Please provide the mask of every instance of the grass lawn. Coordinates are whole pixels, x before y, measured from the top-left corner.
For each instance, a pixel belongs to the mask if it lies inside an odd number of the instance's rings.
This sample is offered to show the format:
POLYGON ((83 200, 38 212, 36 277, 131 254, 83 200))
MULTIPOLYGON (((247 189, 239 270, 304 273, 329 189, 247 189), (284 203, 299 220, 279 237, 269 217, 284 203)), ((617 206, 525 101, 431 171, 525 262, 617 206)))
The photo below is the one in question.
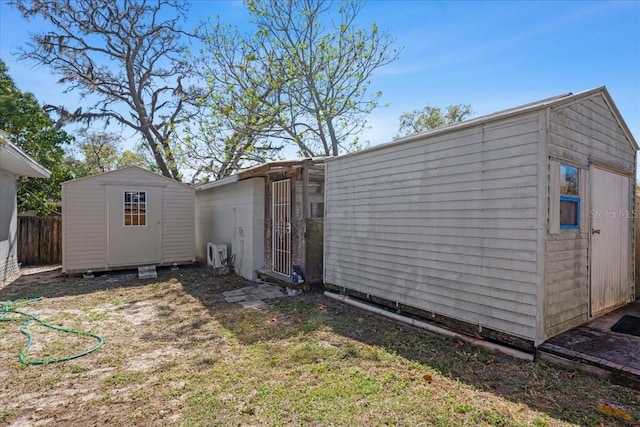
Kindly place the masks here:
MULTIPOLYGON (((33 305, 20 308, 54 324, 98 333, 105 338, 105 346, 92 354, 68 362, 39 366, 24 366, 17 359, 25 340, 15 322, 0 322, 0 425, 92 425, 353 426, 562 426, 566 425, 629 426, 640 421, 640 393, 574 372, 558 369, 542 362, 525 362, 449 339, 439 337, 327 300, 319 292, 268 301, 267 308, 243 308, 238 304, 225 302, 220 292, 246 286, 246 282, 233 276, 213 278, 205 267, 188 267, 176 272, 161 270, 159 279, 139 281, 134 275, 112 274, 91 279, 27 275, 0 290, 0 302, 30 295, 43 295, 43 299, 33 305)), ((33 324, 34 343, 29 358, 60 357, 95 345, 93 339, 49 331, 33 324)))

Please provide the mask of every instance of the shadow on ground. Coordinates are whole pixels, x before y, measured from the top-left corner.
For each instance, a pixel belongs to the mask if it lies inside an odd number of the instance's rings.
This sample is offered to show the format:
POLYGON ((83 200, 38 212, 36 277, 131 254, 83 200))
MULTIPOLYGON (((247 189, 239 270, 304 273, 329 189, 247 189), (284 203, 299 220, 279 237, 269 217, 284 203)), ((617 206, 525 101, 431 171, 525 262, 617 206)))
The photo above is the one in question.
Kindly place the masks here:
MULTIPOLYGON (((196 299, 212 319, 218 322, 242 344, 250 345, 262 342, 272 342, 298 336, 310 336, 317 331, 331 331, 358 343, 381 348, 388 352, 421 364, 426 368, 475 388, 530 407, 557 419, 581 425, 600 425, 600 418, 594 408, 601 404, 616 402, 624 404, 625 410, 633 414, 636 420, 640 417, 640 395, 632 390, 608 384, 580 373, 559 369, 540 361, 532 362, 517 360, 501 354, 474 347, 460 341, 431 335, 421 330, 329 300, 317 289, 302 295, 272 299, 264 307, 243 309, 239 303, 227 303, 221 293, 248 286, 252 283, 235 276, 214 277, 206 267, 196 265, 175 271, 160 269, 158 279, 139 280, 133 271, 110 273, 91 279, 85 279, 81 276, 62 276, 59 269, 23 276, 0 289, 0 301, 38 295, 48 298, 82 295, 111 289, 140 287, 168 280, 178 280, 182 286, 179 292, 196 299)), ((172 318, 179 305, 156 307, 168 320, 172 318)), ((197 329, 204 326, 200 320, 180 327, 197 329)), ((176 330, 162 338, 168 340, 176 339, 182 331, 176 330)), ((132 310, 142 308, 135 300, 122 309, 132 310)), ((299 363, 315 363, 312 359, 306 358, 299 363)), ((610 424, 626 425, 618 420, 610 424)))
POLYGON ((138 279, 137 270, 124 270, 96 273, 93 278, 84 278, 82 274, 69 275, 63 274, 60 267, 36 269, 26 269, 27 272, 8 284, 0 285, 0 301, 9 300, 31 296, 40 296, 47 298, 82 295, 119 288, 141 287, 171 278, 175 278, 189 285, 194 292, 206 300, 206 295, 211 295, 219 299, 221 292, 247 286, 250 282, 242 278, 232 275, 216 277, 212 275, 210 270, 205 266, 195 264, 191 266, 187 266, 175 271, 168 267, 157 268, 158 279, 138 279))
POLYGON ((322 289, 316 289, 303 295, 273 299, 266 307, 242 309, 238 303, 227 303, 216 297, 214 291, 202 287, 195 283, 183 282, 184 289, 206 305, 211 315, 233 334, 242 343, 247 345, 286 339, 327 329, 363 344, 383 348, 387 351, 431 368, 443 375, 467 384, 479 390, 495 394, 514 402, 523 404, 545 413, 553 418, 580 425, 601 425, 601 419, 594 408, 614 402, 623 402, 626 410, 634 414, 636 421, 640 416, 640 394, 630 389, 614 385, 578 372, 560 369, 541 361, 529 362, 515 359, 498 352, 493 352, 472 346, 459 340, 432 335, 420 329, 392 321, 383 317, 332 301, 324 297, 322 289))

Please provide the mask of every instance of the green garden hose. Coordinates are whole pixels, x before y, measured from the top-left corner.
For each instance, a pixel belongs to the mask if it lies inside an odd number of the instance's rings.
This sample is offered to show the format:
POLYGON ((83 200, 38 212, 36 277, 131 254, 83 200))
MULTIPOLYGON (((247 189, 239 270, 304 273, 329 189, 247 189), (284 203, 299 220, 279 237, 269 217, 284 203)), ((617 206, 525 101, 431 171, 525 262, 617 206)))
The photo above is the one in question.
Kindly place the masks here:
POLYGON ((7 302, 0 302, 0 322, 22 321, 20 328, 20 332, 27 337, 27 343, 21 351, 19 357, 20 362, 29 365, 42 365, 67 361, 87 355, 95 351, 104 345, 104 340, 100 335, 53 325, 43 320, 32 314, 17 310, 18 306, 27 304, 31 305, 42 299, 41 297, 33 297, 35 298, 20 299, 7 302), (62 358, 36 360, 27 358, 27 353, 33 342, 33 335, 26 329, 32 321, 35 321, 43 326, 59 331, 72 334, 91 337, 97 340, 98 344, 86 351, 62 358))

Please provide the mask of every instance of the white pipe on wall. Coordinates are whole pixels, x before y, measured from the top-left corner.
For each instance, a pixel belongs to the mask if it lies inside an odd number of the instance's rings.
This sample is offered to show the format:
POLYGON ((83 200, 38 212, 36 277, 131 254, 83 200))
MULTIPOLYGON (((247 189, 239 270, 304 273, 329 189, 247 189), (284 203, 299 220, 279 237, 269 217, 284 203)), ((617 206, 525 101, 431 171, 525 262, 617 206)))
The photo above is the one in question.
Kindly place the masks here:
POLYGON ((377 307, 353 299, 345 295, 339 295, 325 290, 324 295, 333 300, 377 314, 387 317, 394 320, 420 328, 432 333, 455 338, 480 347, 494 351, 499 351, 513 357, 529 361, 535 360, 533 354, 511 348, 454 332, 450 330, 411 318, 393 313, 377 307))

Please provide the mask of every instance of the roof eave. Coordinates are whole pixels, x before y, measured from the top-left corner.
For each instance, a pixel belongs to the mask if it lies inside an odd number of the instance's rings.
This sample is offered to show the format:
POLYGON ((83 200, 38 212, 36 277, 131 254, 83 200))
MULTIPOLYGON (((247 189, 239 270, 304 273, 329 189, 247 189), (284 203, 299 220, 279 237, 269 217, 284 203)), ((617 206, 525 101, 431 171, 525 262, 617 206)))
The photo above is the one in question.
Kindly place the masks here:
POLYGON ((307 158, 283 160, 277 160, 264 163, 257 165, 239 172, 237 174, 240 180, 256 177, 266 177, 271 170, 275 168, 287 168, 300 167, 306 164, 320 164, 329 158, 326 157, 305 157, 307 158))
POLYGON ((193 190, 193 186, 187 183, 181 182, 157 173, 136 165, 130 165, 113 170, 99 173, 70 180, 63 182, 61 185, 73 184, 77 182, 87 180, 96 179, 102 176, 108 175, 112 175, 120 173, 125 170, 130 169, 134 169, 138 170, 155 178, 180 185, 193 190))
POLYGON ((620 113, 611 96, 607 89, 603 86, 602 88, 605 101, 609 106, 614 113, 614 116, 618 122, 628 140, 632 144, 636 151, 640 150, 638 143, 631 132, 623 117, 620 113))
POLYGON ((364 150, 327 159, 327 161, 349 157, 358 153, 367 152, 372 152, 383 149, 391 145, 407 143, 448 133, 473 127, 473 126, 482 125, 496 121, 521 115, 548 108, 554 108, 575 102, 598 93, 602 93, 606 101, 631 144, 638 150, 638 145, 614 103, 605 86, 602 86, 574 94, 569 93, 548 98, 528 104, 526 104, 509 109, 471 119, 443 127, 404 137, 368 148, 364 150))
POLYGON ((202 191, 230 184, 238 181, 238 175, 232 175, 227 177, 214 181, 200 185, 195 188, 196 191, 202 191))
POLYGON ((49 170, 38 163, 18 147, 10 141, 6 132, 0 130, 0 168, 6 170, 15 175, 37 178, 48 178, 52 175, 49 170), (1 153, 5 153, 4 157, 1 153))

